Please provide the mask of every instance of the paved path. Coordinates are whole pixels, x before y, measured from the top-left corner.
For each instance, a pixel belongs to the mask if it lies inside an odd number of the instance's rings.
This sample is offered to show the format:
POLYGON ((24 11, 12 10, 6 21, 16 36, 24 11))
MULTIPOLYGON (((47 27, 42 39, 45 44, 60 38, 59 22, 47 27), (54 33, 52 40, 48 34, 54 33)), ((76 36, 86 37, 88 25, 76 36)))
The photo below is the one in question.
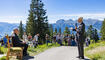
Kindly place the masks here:
MULTIPOLYGON (((77 47, 70 47, 66 46, 62 46, 60 47, 52 48, 47 50, 44 52, 40 53, 40 54, 33 57, 28 58, 28 57, 24 60, 81 60, 75 57, 79 56, 78 55, 78 53, 77 49, 78 51, 77 47)), ((90 60, 88 59, 83 59, 86 60, 90 60)))

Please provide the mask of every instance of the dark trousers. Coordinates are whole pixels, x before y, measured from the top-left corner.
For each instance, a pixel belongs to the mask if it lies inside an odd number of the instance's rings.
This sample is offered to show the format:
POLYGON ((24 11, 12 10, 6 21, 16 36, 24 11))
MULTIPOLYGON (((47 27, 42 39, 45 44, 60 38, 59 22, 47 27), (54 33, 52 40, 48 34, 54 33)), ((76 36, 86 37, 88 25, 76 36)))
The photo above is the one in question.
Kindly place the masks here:
POLYGON ((60 39, 58 39, 58 44, 62 45, 62 43, 60 39))
POLYGON ((84 47, 83 43, 78 43, 78 49, 79 57, 85 58, 84 57, 84 47))
POLYGON ((38 41, 34 41, 33 44, 36 49, 38 45, 38 41))
POLYGON ((65 47, 67 44, 67 40, 65 40, 65 47))
POLYGON ((14 46, 17 47, 23 47, 24 48, 23 51, 23 55, 26 54, 27 54, 28 44, 21 44, 14 46))
POLYGON ((51 42, 48 40, 46 40, 46 44, 49 45, 47 44, 51 42))

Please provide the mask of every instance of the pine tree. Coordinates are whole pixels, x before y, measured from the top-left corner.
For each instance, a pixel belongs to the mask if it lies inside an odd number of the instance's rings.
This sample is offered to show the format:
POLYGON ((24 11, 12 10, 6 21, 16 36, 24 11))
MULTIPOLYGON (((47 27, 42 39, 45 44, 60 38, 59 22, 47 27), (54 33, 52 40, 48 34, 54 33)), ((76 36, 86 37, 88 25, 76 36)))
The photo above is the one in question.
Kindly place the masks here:
POLYGON ((35 34, 36 28, 35 30, 36 24, 34 19, 33 12, 32 11, 28 11, 30 12, 27 23, 26 24, 26 33, 29 34, 30 33, 33 37, 35 34))
POLYGON ((23 26, 22 21, 20 21, 19 30, 19 36, 22 40, 23 32, 24 34, 24 30, 23 26))
POLYGON ((54 35, 57 34, 57 28, 55 28, 54 35))
POLYGON ((53 27, 54 26, 50 25, 50 33, 51 39, 53 36, 53 27))
POLYGON ((30 6, 29 15, 27 23, 26 28, 27 33, 31 33, 32 37, 33 36, 38 33, 40 34, 40 35, 39 39, 40 37, 39 41, 40 39, 39 43, 44 43, 45 41, 45 34, 48 33, 49 29, 48 22, 46 14, 46 10, 44 10, 44 5, 42 1, 40 0, 32 0, 30 6))
POLYGON ((101 31, 101 40, 105 40, 105 18, 102 24, 101 31))
POLYGON ((97 29, 94 29, 94 39, 96 43, 99 39, 98 32, 97 34, 97 29))
POLYGON ((70 29, 69 31, 68 27, 65 27, 64 36, 66 34, 70 34, 70 29))
POLYGON ((59 32, 61 35, 62 31, 61 33, 61 28, 59 28, 59 32))
POLYGON ((35 23, 36 19, 34 18, 36 18, 35 11, 35 7, 36 9, 35 4, 35 0, 32 0, 30 6, 29 15, 28 20, 26 24, 26 33, 29 34, 29 33, 33 36, 34 36, 36 32, 35 33, 36 29, 36 21, 35 23))
POLYGON ((92 25, 90 25, 87 31, 87 33, 90 38, 90 39, 94 39, 94 31, 93 33, 94 30, 92 25))
POLYGON ((50 39, 54 38, 53 37, 53 27, 51 23, 49 29, 50 33, 49 36, 50 34, 50 39))

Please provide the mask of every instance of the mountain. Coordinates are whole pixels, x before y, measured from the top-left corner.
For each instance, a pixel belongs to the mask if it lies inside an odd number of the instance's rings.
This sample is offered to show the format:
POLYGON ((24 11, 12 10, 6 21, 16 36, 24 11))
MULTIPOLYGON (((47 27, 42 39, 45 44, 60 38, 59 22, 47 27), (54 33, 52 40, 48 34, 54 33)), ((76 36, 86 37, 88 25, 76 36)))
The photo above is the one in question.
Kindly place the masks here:
MULTIPOLYGON (((61 20, 55 21, 57 22, 52 24, 53 26, 53 31, 56 27, 59 32, 59 28, 61 28, 61 32, 63 32, 65 29, 65 27, 70 27, 68 28, 76 26, 75 25, 76 22, 77 24, 77 20, 68 19, 70 20, 59 19, 61 20)), ((14 28, 18 28, 19 24, 14 23, 12 24, 10 23, 0 22, 0 38, 6 34, 12 35, 11 34, 14 28)), ((101 28, 102 24, 102 21, 101 21, 94 19, 84 19, 84 22, 86 26, 86 31, 88 29, 89 25, 94 25, 92 26, 98 30, 98 32, 99 32, 101 28)), ((25 25, 24 26, 25 28, 25 25)))
MULTIPOLYGON (((60 27, 61 29, 61 31, 64 32, 65 28, 66 27, 70 27, 68 28, 73 27, 75 27, 75 23, 77 23, 77 20, 68 19, 70 20, 59 19, 61 20, 56 21, 56 23, 52 24, 53 28, 53 31, 56 27, 58 32, 60 27)), ((98 30, 98 32, 99 32, 101 28, 102 24, 102 21, 101 21, 94 19, 84 19, 85 27, 86 25, 86 31, 90 25, 94 25, 92 26, 98 30)))
POLYGON ((12 35, 11 34, 14 28, 18 28, 19 24, 14 23, 14 24, 2 22, 0 22, 0 37, 5 35, 6 34, 12 35))

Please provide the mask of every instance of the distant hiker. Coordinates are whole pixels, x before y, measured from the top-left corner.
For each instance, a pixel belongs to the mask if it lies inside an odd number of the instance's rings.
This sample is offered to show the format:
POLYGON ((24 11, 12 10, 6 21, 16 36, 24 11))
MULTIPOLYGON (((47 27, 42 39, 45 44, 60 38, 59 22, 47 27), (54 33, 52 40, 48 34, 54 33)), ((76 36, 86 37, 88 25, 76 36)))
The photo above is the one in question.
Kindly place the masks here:
POLYGON ((20 40, 18 36, 19 34, 19 30, 18 29, 14 29, 14 33, 12 37, 13 48, 14 47, 24 47, 23 51, 23 55, 26 56, 27 54, 28 44, 27 46, 26 42, 20 40))
POLYGON ((62 45, 62 38, 61 34, 58 34, 56 38, 57 38, 57 40, 58 44, 62 45))
POLYGON ((68 46, 71 46, 72 41, 72 37, 69 33, 68 44, 68 46))
POLYGON ((1 45, 2 47, 4 45, 3 40, 3 39, 2 37, 0 41, 1 45))
POLYGON ((67 33, 64 37, 65 45, 66 46, 68 42, 69 37, 67 33))
POLYGON ((36 34, 33 39, 33 44, 35 48, 36 48, 38 44, 39 34, 36 34))
POLYGON ((86 42, 86 46, 89 46, 90 42, 90 39, 87 37, 85 41, 86 42))
POLYGON ((71 45, 74 46, 76 46, 76 43, 74 34, 72 34, 72 41, 71 45))
POLYGON ((53 42, 56 43, 56 35, 54 35, 53 38, 53 42))
POLYGON ((78 58, 84 59, 84 47, 85 37, 84 32, 85 34, 85 24, 83 22, 83 17, 81 17, 78 19, 78 23, 80 23, 79 27, 77 29, 77 25, 74 30, 73 28, 70 29, 77 32, 76 37, 77 35, 76 39, 78 44, 78 50, 79 54, 78 58))
POLYGON ((3 43, 6 48, 7 46, 7 40, 6 35, 3 39, 3 43))
POLYGON ((33 44, 32 40, 32 37, 30 33, 28 35, 28 44, 31 48, 33 44))
POLYGON ((47 33, 45 37, 46 41, 47 46, 49 42, 50 44, 50 38, 48 34, 47 33))
POLYGON ((28 42, 28 38, 26 34, 26 33, 25 31, 23 35, 22 38, 23 36, 23 42, 24 40, 27 44, 28 42))
POLYGON ((28 41, 32 41, 32 37, 30 33, 28 35, 28 41))

